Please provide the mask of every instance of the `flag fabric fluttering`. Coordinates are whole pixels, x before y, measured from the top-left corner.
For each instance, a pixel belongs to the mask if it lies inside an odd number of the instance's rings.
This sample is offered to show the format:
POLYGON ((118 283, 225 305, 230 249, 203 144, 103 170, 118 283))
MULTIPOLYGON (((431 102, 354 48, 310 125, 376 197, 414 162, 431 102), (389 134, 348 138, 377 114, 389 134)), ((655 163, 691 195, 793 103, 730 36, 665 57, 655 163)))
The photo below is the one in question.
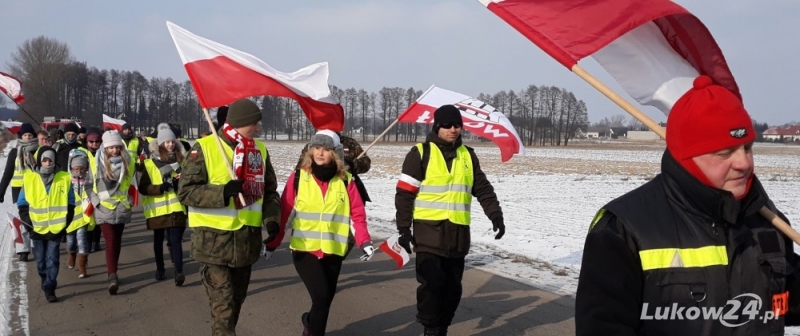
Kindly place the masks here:
POLYGON ((14 242, 18 244, 23 244, 23 239, 21 229, 22 221, 16 217, 13 216, 9 213, 7 213, 8 222, 11 227, 12 235, 13 233, 14 242))
POLYGON ((383 251, 393 259, 397 264, 397 269, 399 269, 409 262, 410 258, 409 254, 406 251, 398 242, 399 237, 399 233, 395 233, 395 234, 391 236, 385 241, 379 245, 379 249, 383 251))
POLYGON ((119 131, 121 131, 122 127, 126 123, 124 120, 113 118, 105 114, 103 114, 103 128, 106 129, 111 129, 119 131))
POLYGON ((8 121, 0 121, 0 125, 1 124, 10 132, 15 135, 19 132, 20 128, 21 128, 22 122, 8 121))
POLYGON ((22 90, 22 82, 15 77, 3 72, 0 72, 0 90, 13 100, 15 103, 19 104, 23 103, 25 99, 21 92, 22 90))
POLYGON ((570 70, 583 58, 591 56, 613 77, 629 95, 641 104, 654 106, 667 115, 674 102, 692 87, 693 80, 700 75, 708 75, 717 84, 727 88, 741 99, 739 89, 718 45, 709 31, 699 19, 678 4, 668 0, 603 0, 553 1, 533 0, 478 0, 491 11, 521 33, 545 52, 570 70))
POLYGON ((461 112, 464 129, 494 142, 500 149, 502 162, 509 161, 514 154, 524 154, 525 150, 523 143, 514 127, 504 114, 486 103, 463 94, 437 87, 433 85, 398 117, 399 122, 432 124, 434 111, 440 106, 450 104, 456 106, 461 112))
POLYGON ((297 101, 313 126, 317 129, 328 129, 341 132, 344 124, 344 115, 343 108, 339 102, 331 93, 328 84, 328 63, 324 62, 311 65, 289 74, 279 71, 252 55, 194 34, 168 21, 167 26, 202 107, 207 108, 222 106, 241 98, 264 95, 290 98, 297 101))

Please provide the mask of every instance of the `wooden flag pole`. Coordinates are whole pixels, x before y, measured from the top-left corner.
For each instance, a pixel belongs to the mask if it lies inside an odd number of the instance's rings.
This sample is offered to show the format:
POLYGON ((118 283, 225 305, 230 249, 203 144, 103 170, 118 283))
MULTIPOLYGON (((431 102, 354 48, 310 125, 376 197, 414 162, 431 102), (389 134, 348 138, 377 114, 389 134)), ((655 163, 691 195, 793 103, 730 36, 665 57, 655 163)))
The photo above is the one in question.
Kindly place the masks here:
MULTIPOLYGON (((231 177, 231 179, 237 179, 235 172, 229 159, 225 153, 222 142, 215 128, 211 119, 210 114, 207 108, 203 108, 203 112, 211 130, 212 134, 215 138, 219 149, 222 154, 231 177)), ((239 192, 239 199, 242 205, 246 204, 243 194, 239 192)))
MULTIPOLYGON (((572 67, 571 71, 580 77, 608 98, 646 126, 662 138, 666 140, 666 134, 664 128, 634 106, 624 99, 595 77, 576 64, 572 67)), ((795 243, 800 244, 800 234, 773 212, 765 206, 758 210, 760 214, 769 221, 784 234, 793 240, 795 243)))

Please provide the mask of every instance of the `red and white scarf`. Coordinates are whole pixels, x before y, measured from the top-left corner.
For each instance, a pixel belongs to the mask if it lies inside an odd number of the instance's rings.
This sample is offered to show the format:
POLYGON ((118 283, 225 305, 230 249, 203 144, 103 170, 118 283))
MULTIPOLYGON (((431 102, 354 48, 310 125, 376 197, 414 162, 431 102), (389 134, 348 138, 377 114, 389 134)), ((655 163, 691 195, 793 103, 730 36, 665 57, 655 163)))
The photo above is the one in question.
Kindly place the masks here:
POLYGON ((236 209, 241 209, 254 203, 259 199, 263 197, 265 188, 264 173, 264 164, 265 160, 253 139, 245 138, 226 122, 222 129, 222 134, 233 143, 235 143, 233 164, 235 173, 238 179, 244 180, 244 198, 246 203, 242 205, 238 196, 234 197, 236 209))

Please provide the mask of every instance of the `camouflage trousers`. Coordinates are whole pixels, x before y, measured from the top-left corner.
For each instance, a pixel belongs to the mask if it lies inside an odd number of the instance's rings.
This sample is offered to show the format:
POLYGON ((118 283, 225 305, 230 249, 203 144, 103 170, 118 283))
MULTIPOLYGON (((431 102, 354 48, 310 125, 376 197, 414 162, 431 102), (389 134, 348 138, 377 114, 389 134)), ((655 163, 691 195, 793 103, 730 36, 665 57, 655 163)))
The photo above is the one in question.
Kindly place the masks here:
POLYGON ((201 264, 203 265, 200 271, 202 283, 205 287, 209 299, 212 319, 212 336, 221 336, 236 335, 235 330, 241 309, 246 297, 251 274, 251 266, 236 268, 232 268, 224 266, 208 264, 201 264))

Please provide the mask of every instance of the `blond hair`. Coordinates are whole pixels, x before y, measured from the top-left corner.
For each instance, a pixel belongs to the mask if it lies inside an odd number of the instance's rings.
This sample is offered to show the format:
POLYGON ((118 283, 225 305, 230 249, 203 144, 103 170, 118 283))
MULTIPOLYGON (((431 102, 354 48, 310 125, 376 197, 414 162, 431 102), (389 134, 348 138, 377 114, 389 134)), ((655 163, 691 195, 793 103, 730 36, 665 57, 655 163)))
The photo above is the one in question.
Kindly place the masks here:
MULTIPOLYGON (((335 150, 330 150, 334 161, 337 167, 337 171, 336 175, 339 176, 342 180, 346 180, 347 176, 347 168, 342 159, 338 157, 335 150)), ((300 167, 300 169, 306 170, 307 172, 311 172, 311 167, 313 160, 313 147, 310 146, 303 157, 300 167)))
MULTIPOLYGON (((104 150, 103 162, 105 169, 104 176, 107 181, 114 181, 113 177, 111 174, 111 166, 109 150, 112 147, 105 147, 104 150)), ((128 159, 126 155, 122 155, 126 148, 122 147, 120 149, 120 156, 122 160, 123 164, 123 169, 122 176, 126 176, 128 173, 128 159)))

